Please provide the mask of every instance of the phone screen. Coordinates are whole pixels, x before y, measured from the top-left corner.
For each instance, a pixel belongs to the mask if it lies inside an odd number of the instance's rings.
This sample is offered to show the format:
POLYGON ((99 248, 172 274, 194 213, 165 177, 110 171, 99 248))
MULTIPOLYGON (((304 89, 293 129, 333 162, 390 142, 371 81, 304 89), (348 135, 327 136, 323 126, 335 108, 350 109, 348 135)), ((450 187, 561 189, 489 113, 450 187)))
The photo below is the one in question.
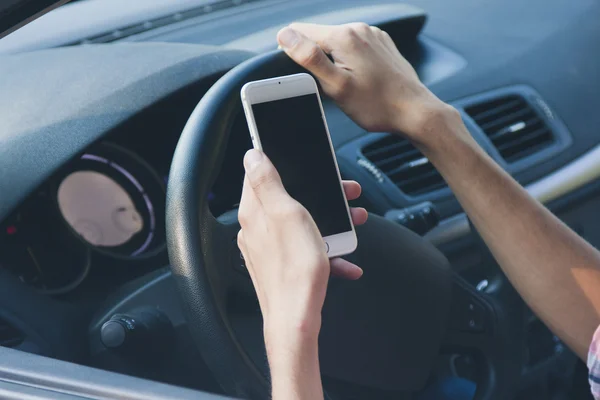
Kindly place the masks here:
POLYGON ((323 237, 350 231, 351 227, 334 160, 318 100, 316 93, 295 97, 253 104, 252 108, 263 151, 271 160, 281 176, 284 186, 290 195, 304 206, 313 217, 323 237))

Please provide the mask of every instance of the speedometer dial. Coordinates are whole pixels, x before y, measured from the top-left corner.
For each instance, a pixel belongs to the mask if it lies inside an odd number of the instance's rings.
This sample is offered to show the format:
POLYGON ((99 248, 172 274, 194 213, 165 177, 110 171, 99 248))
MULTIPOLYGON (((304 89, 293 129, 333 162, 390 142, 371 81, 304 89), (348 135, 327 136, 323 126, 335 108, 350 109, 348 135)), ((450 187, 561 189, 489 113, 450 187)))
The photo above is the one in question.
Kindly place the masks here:
POLYGON ((59 186, 58 195, 58 203, 63 216, 73 229, 92 245, 110 247, 120 246, 126 243, 136 234, 142 231, 144 222, 131 197, 123 187, 110 177, 94 171, 77 171, 66 177, 59 186))
POLYGON ((136 258, 154 254, 164 248, 164 217, 154 211, 164 209, 164 186, 160 179, 146 163, 134 154, 115 145, 104 144, 95 148, 93 152, 85 153, 61 180, 56 193, 58 206, 64 219, 76 234, 86 243, 96 250, 119 258, 136 258))

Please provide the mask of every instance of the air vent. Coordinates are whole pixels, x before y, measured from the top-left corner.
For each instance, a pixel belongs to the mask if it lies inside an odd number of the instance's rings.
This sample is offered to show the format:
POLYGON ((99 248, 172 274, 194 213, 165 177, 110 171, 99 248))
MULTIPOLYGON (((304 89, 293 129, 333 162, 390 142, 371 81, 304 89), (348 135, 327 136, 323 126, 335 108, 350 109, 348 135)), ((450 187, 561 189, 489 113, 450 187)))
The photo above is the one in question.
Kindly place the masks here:
POLYGON ((556 143, 556 137, 543 119, 522 96, 514 94, 505 96, 479 104, 466 107, 465 111, 479 126, 488 137, 506 162, 510 163, 520 160, 551 146, 556 143))
POLYGON ((14 347, 22 343, 24 339, 24 337, 22 333, 7 322, 0 318, 0 346, 7 347, 14 347))
POLYGON ((442 177, 433 166, 408 140, 389 135, 364 147, 362 150, 363 156, 382 172, 399 188, 405 193, 413 196, 427 193, 445 187, 446 185, 442 177))

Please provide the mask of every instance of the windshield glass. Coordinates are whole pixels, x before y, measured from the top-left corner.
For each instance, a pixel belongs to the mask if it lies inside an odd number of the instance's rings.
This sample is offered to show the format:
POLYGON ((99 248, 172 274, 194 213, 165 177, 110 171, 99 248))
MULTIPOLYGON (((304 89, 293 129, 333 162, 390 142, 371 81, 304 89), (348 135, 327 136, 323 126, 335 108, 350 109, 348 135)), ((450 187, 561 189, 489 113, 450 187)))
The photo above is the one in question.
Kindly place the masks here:
POLYGON ((229 9, 255 2, 259 0, 133 0, 80 0, 76 1, 58 0, 0 0, 0 32, 5 32, 6 37, 0 39, 0 53, 12 53, 68 45, 87 43, 104 43, 118 40, 166 26, 194 19, 212 19, 212 13, 225 12, 229 9), (21 26, 27 21, 32 21, 15 32, 14 26, 21 26), (36 14, 38 18, 33 21, 36 14))
POLYGON ((0 3, 0 38, 19 28, 21 26, 38 16, 43 14, 48 10, 56 7, 67 2, 69 0, 2 0, 0 3))

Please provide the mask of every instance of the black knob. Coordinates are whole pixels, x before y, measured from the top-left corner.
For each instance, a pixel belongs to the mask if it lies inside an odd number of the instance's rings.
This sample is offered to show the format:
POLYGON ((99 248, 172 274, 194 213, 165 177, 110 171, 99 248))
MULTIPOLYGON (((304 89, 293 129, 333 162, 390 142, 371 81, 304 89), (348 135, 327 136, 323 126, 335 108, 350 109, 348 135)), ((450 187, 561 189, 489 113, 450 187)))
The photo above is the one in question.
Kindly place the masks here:
POLYGON ((128 336, 132 335, 136 328, 135 323, 135 319, 128 317, 123 314, 116 314, 109 320, 102 325, 100 335, 102 343, 109 348, 118 348, 124 344, 128 340, 128 336))
POLYGON ((103 324, 100 330, 100 339, 104 346, 111 349, 126 352, 139 352, 150 353, 154 351, 153 349, 164 349, 168 348, 173 336, 173 328, 167 317, 160 311, 154 308, 145 307, 145 308, 134 309, 126 314, 116 314, 103 324))

